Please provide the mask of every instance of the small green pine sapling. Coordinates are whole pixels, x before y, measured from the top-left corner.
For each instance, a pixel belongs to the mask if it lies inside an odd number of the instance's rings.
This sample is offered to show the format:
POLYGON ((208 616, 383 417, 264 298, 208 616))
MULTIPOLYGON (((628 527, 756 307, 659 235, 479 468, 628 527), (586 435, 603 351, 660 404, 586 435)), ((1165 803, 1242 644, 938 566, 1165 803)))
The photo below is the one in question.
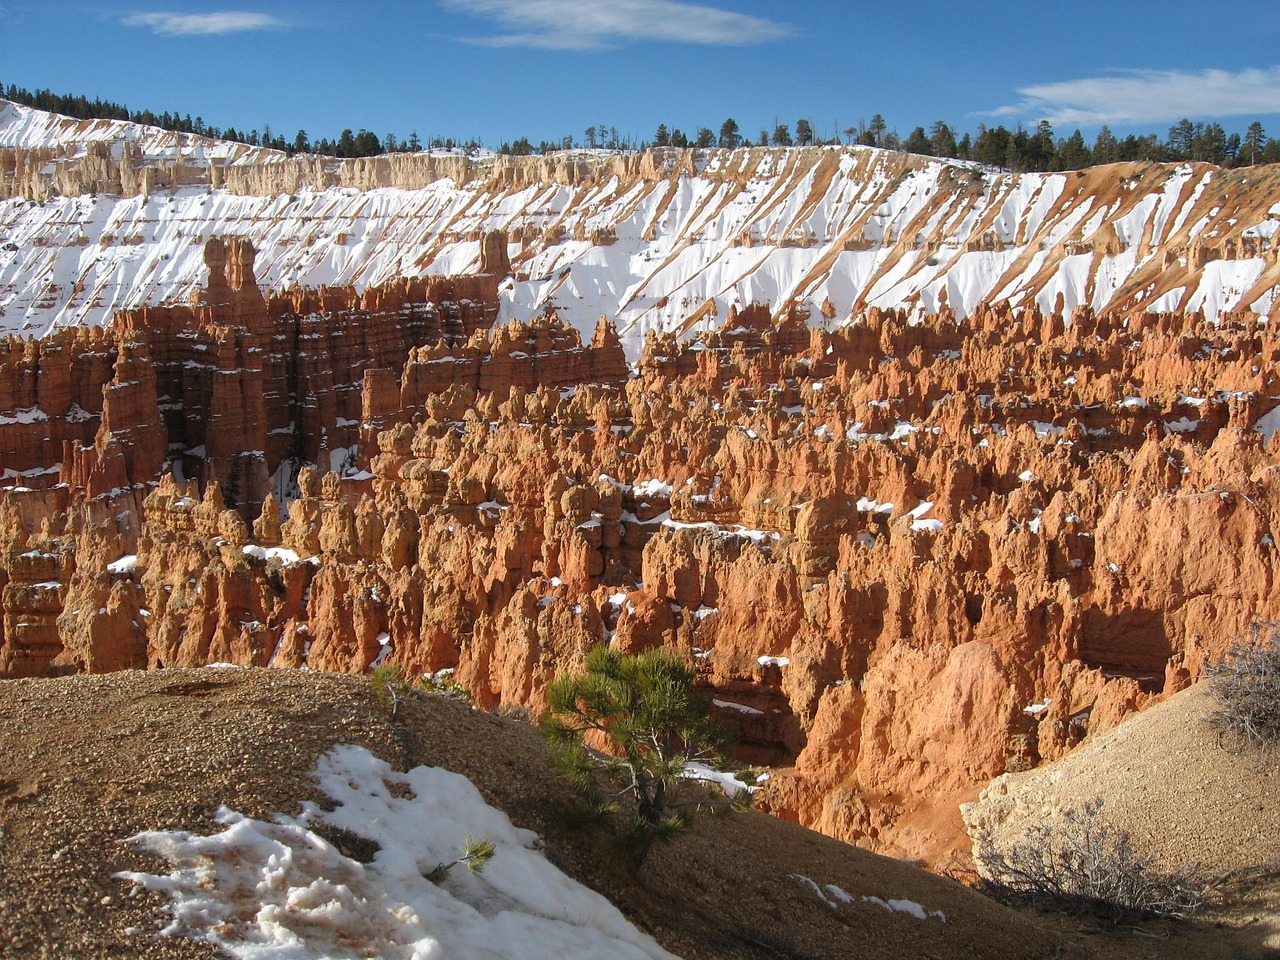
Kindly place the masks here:
POLYGON ((453 860, 439 863, 430 871, 422 873, 425 878, 438 885, 445 880, 450 870, 459 865, 465 865, 469 873, 479 874, 495 855, 496 850, 494 842, 490 840, 481 840, 469 835, 465 839, 462 846, 463 855, 453 860))
POLYGON ((371 670, 369 676, 375 697, 381 705, 389 709, 393 718, 397 715, 400 699, 410 688, 399 665, 389 661, 384 661, 371 670))
POLYGON ((557 678, 547 689, 550 710, 539 724, 551 748, 553 765, 575 790, 581 801, 574 815, 579 822, 603 821, 620 812, 625 822, 620 838, 632 869, 638 869, 654 843, 674 838, 697 812, 749 806, 751 791, 741 790, 732 798, 709 795, 705 789, 690 788, 689 765, 694 762, 715 762, 725 746, 725 733, 710 720, 711 697, 693 690, 694 669, 675 655, 659 648, 628 656, 606 646, 590 651, 582 674, 557 678), (608 745, 608 755, 589 750, 583 738, 595 736, 608 745), (612 791, 602 791, 596 775, 612 783, 612 791))

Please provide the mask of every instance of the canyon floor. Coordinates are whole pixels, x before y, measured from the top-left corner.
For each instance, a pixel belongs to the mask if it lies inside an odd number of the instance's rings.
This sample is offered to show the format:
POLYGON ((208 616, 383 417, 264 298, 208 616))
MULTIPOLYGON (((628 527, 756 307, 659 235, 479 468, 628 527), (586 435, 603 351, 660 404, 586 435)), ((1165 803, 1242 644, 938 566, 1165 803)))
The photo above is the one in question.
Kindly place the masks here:
MULTIPOLYGON (((301 800, 319 798, 313 771, 318 757, 337 742, 363 745, 399 770, 428 763, 469 777, 487 801, 544 838, 548 858, 565 872, 608 897, 639 928, 682 958, 835 957, 1274 957, 1270 926, 1257 917, 1276 902, 1211 911, 1206 922, 1159 924, 1102 935, 1078 919, 1016 913, 956 883, 758 813, 702 819, 676 843, 656 849, 637 877, 626 871, 601 835, 568 829, 556 814, 569 796, 548 767, 541 741, 530 726, 443 697, 417 693, 403 700, 394 719, 366 679, 308 672, 206 668, 14 681, 0 683, 0 755, 6 757, 0 793, 0 957, 96 957, 183 958, 220 956, 210 944, 152 935, 166 921, 163 898, 113 876, 123 870, 165 873, 164 863, 121 842, 142 830, 178 828, 210 834, 215 810, 224 804, 259 820, 296 812, 301 800), (888 911, 862 897, 909 900, 945 914, 947 921, 888 911), (853 903, 829 904, 800 876, 850 893, 853 903)), ((1132 726, 1143 737, 1110 750, 1159 751, 1159 730, 1184 725, 1185 694, 1117 728, 1113 740, 1132 726)), ((1078 751, 1070 776, 1106 791, 1097 768, 1080 768, 1091 754, 1078 751)), ((1158 791, 1177 786, 1176 778, 1144 778, 1144 806, 1159 806, 1158 791)), ((1196 761, 1198 775, 1213 759, 1207 750, 1196 761)))

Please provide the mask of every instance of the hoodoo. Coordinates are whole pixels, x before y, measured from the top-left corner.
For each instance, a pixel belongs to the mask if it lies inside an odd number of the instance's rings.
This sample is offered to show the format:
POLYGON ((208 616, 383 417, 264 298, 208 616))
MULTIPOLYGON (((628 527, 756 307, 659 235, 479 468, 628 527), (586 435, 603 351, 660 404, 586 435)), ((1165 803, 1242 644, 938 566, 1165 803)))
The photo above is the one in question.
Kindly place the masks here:
POLYGON ((770 769, 759 799, 773 813, 879 850, 944 864, 964 839, 957 806, 1002 772, 1031 769, 1195 681, 1254 616, 1277 617, 1279 340, 1270 319, 1280 278, 1273 239, 1280 175, 1194 165, 1111 165, 1076 174, 1022 175, 863 148, 642 153, 636 157, 468 160, 421 155, 329 163, 246 149, 224 163, 146 167, 146 152, 76 152, 74 129, 37 146, 6 145, 4 317, 12 336, 0 345, 0 589, 0 676, 228 663, 360 673, 388 657, 413 674, 450 669, 479 706, 544 708, 546 685, 602 642, 632 653, 660 644, 690 657, 738 738, 737 759, 770 769), (84 267, 66 251, 99 245, 102 261, 84 267), (130 204, 137 213, 108 219, 92 211, 130 204))

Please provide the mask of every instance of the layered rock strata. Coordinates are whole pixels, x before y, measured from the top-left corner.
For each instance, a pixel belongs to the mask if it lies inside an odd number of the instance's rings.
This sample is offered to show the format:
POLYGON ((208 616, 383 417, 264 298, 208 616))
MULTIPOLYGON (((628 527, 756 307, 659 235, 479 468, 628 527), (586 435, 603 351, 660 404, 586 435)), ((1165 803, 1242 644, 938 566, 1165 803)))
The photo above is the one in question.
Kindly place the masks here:
MULTIPOLYGON (((739 727, 739 759, 770 768, 763 805, 842 839, 937 862, 963 837, 954 806, 995 775, 1062 756, 1083 738, 1193 681, 1255 615, 1277 617, 1275 528, 1280 515, 1276 444, 1279 340, 1251 316, 1070 314, 982 306, 966 319, 871 309, 837 331, 808 328, 801 314, 745 308, 723 330, 692 340, 652 335, 630 376, 608 323, 588 345, 552 316, 482 332, 483 307, 465 308, 457 279, 433 288, 458 306, 448 331, 426 294, 297 293, 236 314, 236 294, 123 316, 112 331, 11 346, 0 389, 12 398, 0 435, 26 473, 64 466, 7 491, 0 505, 4 622, 0 667, 7 675, 224 662, 360 672, 389 657, 414 674, 451 669, 482 706, 544 706, 545 684, 603 641, 631 651, 662 644, 694 659, 724 718, 739 727), (231 510, 232 466, 250 451, 311 461, 286 497, 240 491, 231 510), (375 316, 439 327, 381 349, 375 316), (235 426, 229 414, 258 382, 263 423, 235 426), (33 445, 33 409, 80 435, 33 445), (327 473, 323 454, 342 446, 354 469, 327 473), (97 371, 96 404, 82 372, 56 382, 40 370, 97 371), (234 386, 205 392, 212 368, 234 386), (90 419, 69 421, 73 401, 90 419)), ((226 244, 226 287, 244 292, 246 254, 226 244)))
POLYGON ((729 313, 766 300, 778 318, 795 308, 828 325, 852 325, 871 306, 970 315, 983 303, 1008 300, 1017 307, 1066 312, 1081 304, 1099 313, 1149 311, 1272 314, 1280 301, 1280 169, 1273 165, 1225 170, 1205 164, 1120 163, 1065 173, 1021 173, 865 147, 670 149, 607 156, 568 151, 533 157, 396 154, 356 160, 295 156, 128 124, 71 120, 0 102, 0 330, 42 335, 65 326, 107 323, 118 310, 184 298, 204 281, 203 245, 213 235, 243 235, 261 252, 258 276, 273 290, 331 285, 363 292, 407 277, 483 272, 510 277, 499 289, 505 317, 526 318, 553 310, 588 340, 602 312, 613 322, 634 361, 649 330, 693 332, 723 326, 729 313), (505 232, 508 243, 497 249, 493 231, 505 232))

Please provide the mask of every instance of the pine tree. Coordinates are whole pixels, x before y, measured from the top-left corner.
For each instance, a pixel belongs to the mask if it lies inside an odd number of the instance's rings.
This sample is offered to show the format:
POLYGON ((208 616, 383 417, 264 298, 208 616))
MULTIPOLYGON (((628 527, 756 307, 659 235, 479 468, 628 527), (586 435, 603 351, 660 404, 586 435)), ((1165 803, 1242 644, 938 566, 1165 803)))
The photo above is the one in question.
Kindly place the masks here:
POLYGON ((1215 121, 1203 126, 1197 125, 1197 132, 1192 144, 1191 160, 1216 164, 1222 164, 1226 157, 1226 135, 1222 126, 1215 121))
POLYGON ((887 127, 885 120, 881 114, 877 113, 873 115, 868 127, 867 132, 871 138, 871 142, 867 145, 878 146, 884 146, 884 138, 886 133, 887 127))
POLYGON ((1093 151, 1093 162, 1097 164, 1113 163, 1116 159, 1116 152, 1118 143, 1116 138, 1108 126, 1102 125, 1095 140, 1093 151))
POLYGON ((811 145, 814 141, 814 133, 811 122, 807 119, 801 118, 796 123, 796 129, 795 140, 797 145, 802 146, 811 145))
POLYGON ((1070 137, 1063 141, 1058 150, 1061 168, 1065 170, 1081 169, 1090 165, 1092 158, 1080 130, 1076 129, 1070 137))
POLYGON ((1241 162, 1246 162, 1250 165, 1256 164, 1267 143, 1267 139, 1261 122, 1254 120, 1248 127, 1241 143, 1239 155, 1241 162))
POLYGON ((1186 160, 1192 157, 1195 138, 1198 132, 1195 124, 1187 118, 1183 118, 1169 130, 1167 145, 1170 160, 1186 160))
POLYGON ((670 145, 671 139, 667 126, 664 124, 660 123, 657 128, 654 139, 654 146, 659 147, 666 147, 670 145))
POLYGON ((622 836, 633 869, 639 867, 654 842, 671 838, 699 808, 728 806, 728 799, 711 800, 698 788, 693 799, 686 799, 686 772, 691 761, 716 759, 723 745, 723 737, 710 720, 710 696, 693 691, 695 672, 689 664, 666 650, 652 649, 630 656, 603 645, 587 654, 584 674, 556 678, 546 690, 550 711, 539 723, 558 770, 577 790, 587 810, 602 816, 615 811, 618 805, 606 801, 597 788, 595 774, 601 773, 621 788, 610 796, 627 799, 622 836), (584 746, 585 735, 603 737, 610 745, 611 755, 593 753, 584 746))
POLYGON ((720 128, 719 145, 722 148, 733 149, 741 145, 741 138, 739 130, 739 126, 736 121, 730 117, 725 120, 720 128))
POLYGON ((780 123, 775 126, 772 138, 772 143, 777 146, 789 146, 793 145, 792 137, 789 128, 787 124, 780 123))
POLYGON ((910 134, 906 143, 906 151, 909 153, 928 156, 932 155, 932 146, 922 126, 917 126, 910 134))
POLYGON ((930 133, 930 145, 934 156, 941 157, 956 157, 957 147, 954 135, 949 126, 943 120, 938 120, 932 125, 930 133))

